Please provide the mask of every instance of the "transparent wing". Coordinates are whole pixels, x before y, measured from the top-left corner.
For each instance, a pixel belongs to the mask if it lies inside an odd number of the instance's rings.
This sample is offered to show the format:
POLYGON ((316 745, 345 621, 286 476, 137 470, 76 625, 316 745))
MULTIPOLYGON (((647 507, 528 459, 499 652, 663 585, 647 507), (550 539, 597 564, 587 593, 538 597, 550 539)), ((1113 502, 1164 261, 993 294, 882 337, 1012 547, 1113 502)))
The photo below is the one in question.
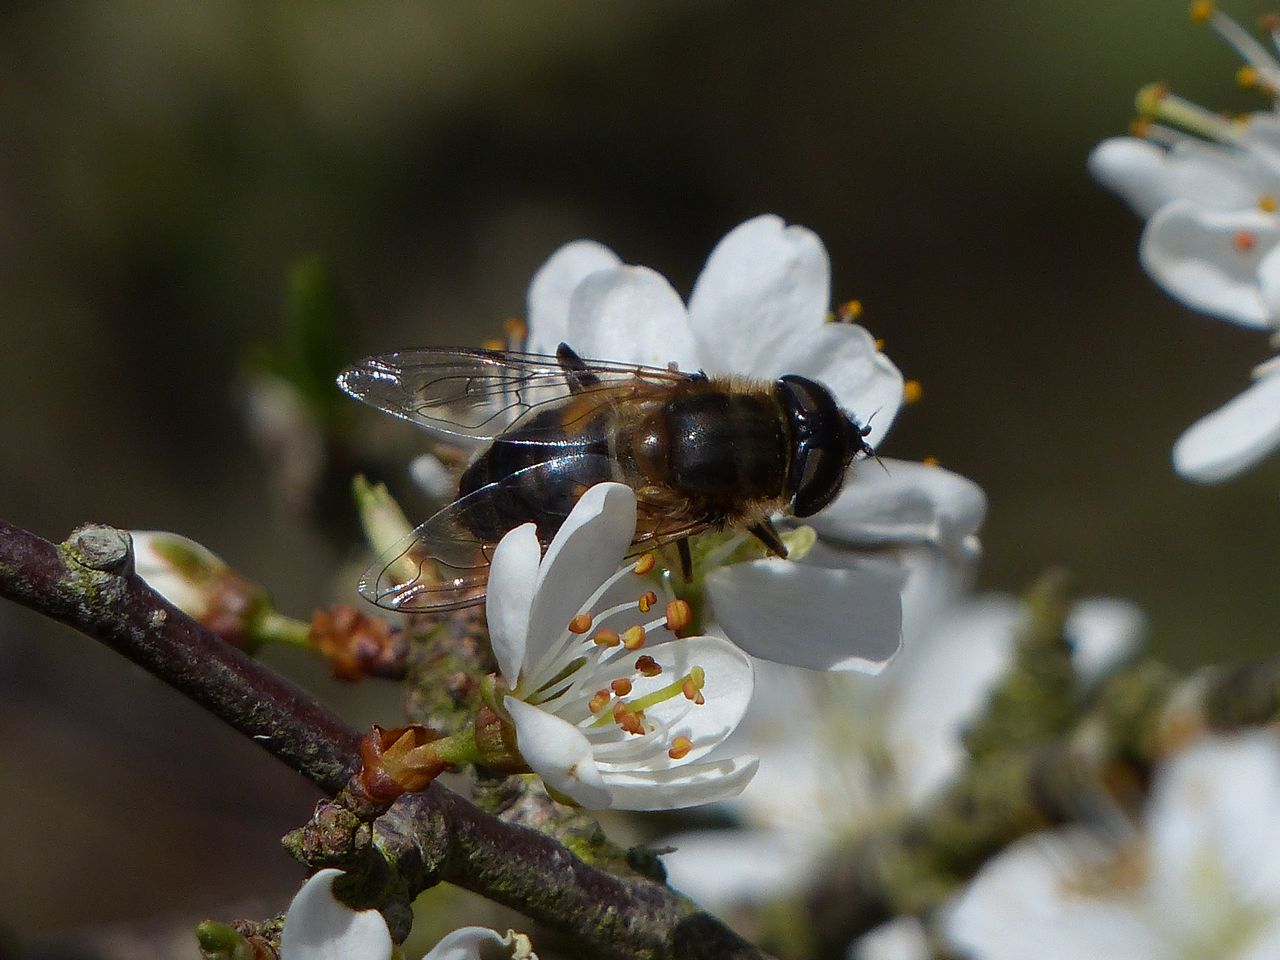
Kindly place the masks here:
POLYGON ((563 523, 578 496, 590 486, 609 477, 613 468, 608 459, 596 454, 568 454, 526 468, 468 494, 440 510, 384 554, 366 572, 357 585, 361 595, 381 607, 402 612, 446 611, 476 604, 485 600, 489 565, 499 538, 521 522, 536 522, 541 541, 546 544, 563 523))
MULTIPOLYGON (((600 403, 628 401, 656 386, 682 382, 693 376, 682 372, 606 361, 584 360, 572 371, 578 381, 572 389, 566 369, 556 357, 487 350, 442 348, 403 351, 364 359, 341 373, 337 383, 347 394, 441 436, 474 440, 493 440, 536 411, 572 401, 581 405, 576 415, 585 416, 600 403)), ((548 434, 563 428, 564 422, 547 426, 548 434)))

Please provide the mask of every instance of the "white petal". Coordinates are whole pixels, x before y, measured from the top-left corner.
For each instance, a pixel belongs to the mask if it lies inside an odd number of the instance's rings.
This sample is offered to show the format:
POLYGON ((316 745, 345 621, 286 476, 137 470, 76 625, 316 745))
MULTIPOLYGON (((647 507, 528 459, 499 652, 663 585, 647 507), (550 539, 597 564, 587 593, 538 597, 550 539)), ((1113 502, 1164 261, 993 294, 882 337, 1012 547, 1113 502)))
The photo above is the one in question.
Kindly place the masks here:
POLYGON ((1021 617, 1021 605, 1012 598, 991 596, 955 607, 941 615, 932 632, 920 642, 905 649, 901 659, 894 667, 896 683, 886 722, 886 738, 899 782, 910 805, 921 806, 956 774, 968 756, 961 737, 965 727, 986 702, 991 690, 1012 664, 1013 633, 1021 617))
POLYGON ((866 439, 873 446, 877 445, 891 426, 902 403, 904 381, 901 373, 888 357, 876 348, 872 336, 861 326, 844 323, 824 323, 815 329, 800 331, 775 347, 762 362, 762 374, 772 377, 787 373, 798 374, 818 381, 830 388, 838 403, 860 423, 872 427, 866 439))
POLYGON ((1128 960, 1169 960, 1169 947, 1138 913, 1123 899, 1091 897, 1086 892, 1109 867, 1109 853, 1083 833, 1065 832, 1033 835, 1015 843, 986 864, 957 901, 943 925, 949 943, 974 960, 1098 960, 1105 957, 1128 960))
POLYGON ((1258 267, 1258 280, 1262 299, 1268 315, 1273 318, 1280 318, 1280 245, 1277 245, 1262 257, 1258 267))
POLYGON ((464 927, 450 933, 440 940, 435 947, 424 956, 422 960, 488 960, 499 955, 493 952, 492 948, 506 948, 505 956, 510 957, 516 938, 510 930, 507 935, 502 935, 491 929, 479 927, 464 927))
POLYGON ((1250 327, 1269 328, 1273 323, 1261 296, 1258 274, 1260 262, 1280 241, 1280 219, 1255 209, 1227 212, 1210 210, 1179 201, 1162 207, 1150 220, 1141 241, 1140 256, 1146 270, 1165 290, 1191 307, 1250 327))
POLYGON ((319 871, 306 881, 287 911, 281 938, 281 960, 391 960, 393 944, 387 925, 381 914, 375 910, 356 911, 338 901, 332 893, 333 881, 344 872, 329 868, 319 871))
POLYGON ((548 547, 537 576, 529 621, 528 639, 523 662, 526 668, 536 666, 552 642, 559 637, 597 588, 616 571, 634 536, 636 517, 635 495, 629 487, 615 483, 602 483, 591 487, 578 501, 548 547))
POLYGON ((771 365, 774 355, 795 340, 803 340, 822 327, 830 302, 830 269, 828 256, 818 236, 803 227, 787 226, 781 218, 769 214, 744 222, 727 234, 714 249, 696 283, 689 302, 689 315, 701 354, 710 371, 767 377, 779 371, 771 365))
POLYGON ((1212 923, 1213 909, 1273 914, 1280 909, 1280 822, 1274 814, 1280 802, 1280 739, 1269 731, 1257 731, 1228 738, 1212 738, 1189 748, 1159 773, 1147 819, 1151 845, 1151 885, 1162 914, 1174 924, 1184 920, 1193 936, 1195 923, 1212 923))
POLYGON ((516 528, 505 535, 496 547, 490 566, 486 600, 486 612, 491 646, 502 676, 511 688, 517 684, 525 656, 531 609, 542 555, 535 525, 530 523, 516 528))
POLYGON ((683 302, 665 278, 648 267, 625 266, 595 273, 585 279, 574 292, 570 302, 567 341, 580 356, 639 364, 664 368, 674 361, 682 370, 691 371, 699 368, 698 354, 683 302))
POLYGON ((702 831, 680 834, 664 839, 658 846, 676 848, 662 856, 669 884, 713 912, 737 904, 748 904, 777 898, 798 887, 807 876, 820 850, 807 848, 786 832, 729 829, 702 831))
POLYGON ((1187 199, 1201 206, 1224 210, 1251 209, 1268 190, 1258 166, 1238 152, 1213 145, 1187 141, 1170 150, 1137 138, 1119 137, 1103 141, 1091 153, 1088 162, 1089 170, 1098 181, 1124 198, 1140 217, 1147 218, 1168 202, 1187 199))
POLYGON ((916 916, 902 916, 880 925, 858 939, 849 950, 849 960, 930 960, 934 956, 923 925, 916 916))
POLYGON ((838 499, 818 514, 806 520, 823 538, 854 545, 875 545, 895 543, 936 543, 961 555, 972 552, 977 547, 973 539, 986 515, 986 498, 981 488, 970 480, 938 467, 884 458, 880 462, 864 461, 855 465, 838 499))
POLYGON ((758 766, 758 759, 753 756, 740 756, 729 759, 677 766, 666 770, 604 773, 604 777, 614 809, 641 810, 675 809, 725 800, 739 794, 754 775, 758 766))
POLYGON ((410 462, 409 469, 411 479, 427 496, 436 499, 446 499, 457 495, 458 485, 457 478, 451 470, 435 455, 428 453, 419 456, 410 462))
POLYGON ((171 604, 197 620, 208 610, 209 594, 213 579, 228 570, 224 561, 201 544, 186 537, 166 531, 131 531, 131 536, 136 574, 171 604))
POLYGON ((878 672, 898 650, 902 618, 900 594, 905 578, 902 570, 866 564, 830 569, 773 558, 719 568, 707 575, 706 586, 715 620, 732 640, 752 656, 811 669, 878 672))
POLYGON ((590 742, 575 726, 543 710, 508 696, 504 703, 516 729, 517 747, 528 765, 548 786, 589 809, 604 809, 610 806, 610 794, 593 759, 590 742))
POLYGON ((559 343, 567 340, 569 328, 569 304, 573 292, 586 277, 595 272, 620 265, 620 259, 608 248, 594 241, 579 240, 567 244, 558 249, 535 274, 528 291, 528 351, 553 355, 559 343))
POLYGON ((1173 449, 1173 463, 1177 472, 1186 479, 1204 483, 1211 483, 1229 479, 1255 465, 1280 445, 1280 371, 1266 375, 1219 409, 1199 420, 1180 437, 1173 449))
POLYGON ((644 649, 664 670, 656 677, 635 679, 631 699, 642 697, 651 691, 664 687, 685 675, 696 665, 704 668, 706 681, 702 691, 705 703, 697 706, 679 695, 645 710, 649 717, 669 726, 669 740, 679 736, 686 736, 695 746, 679 761, 673 761, 663 752, 652 763, 659 767, 678 766, 700 758, 717 746, 737 727, 750 703, 754 687, 752 662, 744 653, 729 641, 718 637, 698 636, 668 642, 644 649))
POLYGON ((1146 618, 1142 610, 1128 600, 1101 597, 1082 600, 1072 606, 1064 624, 1064 633, 1070 639, 1073 649, 1072 664, 1081 678, 1086 683, 1096 682, 1130 656, 1140 644, 1146 631, 1146 618))

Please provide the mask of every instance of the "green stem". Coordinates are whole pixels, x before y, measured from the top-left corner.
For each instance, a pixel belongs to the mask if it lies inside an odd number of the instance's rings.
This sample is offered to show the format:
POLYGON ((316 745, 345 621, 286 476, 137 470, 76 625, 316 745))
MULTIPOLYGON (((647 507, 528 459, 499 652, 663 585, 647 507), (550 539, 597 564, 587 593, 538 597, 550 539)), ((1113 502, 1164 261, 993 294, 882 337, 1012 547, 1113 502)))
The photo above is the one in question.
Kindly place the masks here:
POLYGON ((307 648, 311 647, 310 638, 311 624, 307 622, 286 616, 268 607, 248 625, 248 633, 252 641, 257 644, 274 642, 307 648))

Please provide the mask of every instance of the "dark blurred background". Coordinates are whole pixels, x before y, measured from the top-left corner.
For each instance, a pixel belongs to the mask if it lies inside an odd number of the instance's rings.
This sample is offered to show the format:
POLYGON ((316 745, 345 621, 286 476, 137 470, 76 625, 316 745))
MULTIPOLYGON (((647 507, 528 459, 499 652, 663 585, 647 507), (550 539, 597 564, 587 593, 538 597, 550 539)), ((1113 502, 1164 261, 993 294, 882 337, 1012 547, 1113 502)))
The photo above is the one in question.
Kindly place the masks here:
MULTIPOLYGON (((862 299, 865 322, 925 397, 901 416, 883 452, 902 457, 931 456, 982 484, 991 498, 982 586, 1017 591, 1050 564, 1069 567, 1080 592, 1129 596, 1150 613, 1153 650, 1184 667, 1272 650, 1278 617, 1277 461, 1223 487, 1194 487, 1172 475, 1168 450, 1183 428, 1236 393, 1268 349, 1262 336, 1184 311, 1140 273, 1137 219, 1087 178, 1083 161, 1096 140, 1125 131, 1136 87, 1157 79, 1215 109, 1260 109, 1264 102, 1232 87, 1236 58, 1178 2, 983 0, 974 3, 542 2, 279 4, 156 2, 5 4, 0 19, 0 515, 57 541, 87 519, 190 534, 271 589, 282 610, 303 616, 351 582, 337 573, 352 549, 264 494, 266 467, 246 436, 241 385, 251 347, 280 337, 288 269, 300 255, 322 253, 337 269, 360 325, 349 332, 352 357, 405 346, 477 342, 522 308, 530 274, 560 242, 593 236, 687 290, 716 239, 746 217, 771 211, 818 231, 832 254, 835 297, 862 299)), ((0 605, 0 738, 7 764, 0 796, 0 923, 25 944, 66 944, 69 931, 113 923, 122 936, 170 917, 268 915, 282 908, 302 873, 276 846, 280 834, 306 818, 316 794, 293 775, 112 654, 10 605, 0 605)), ((371 682, 351 696, 304 656, 273 652, 268 658, 362 722, 396 719, 399 693, 371 682)), ((1236 4, 1229 10, 1249 24, 1260 9, 1236 4)), ((377 413, 350 413, 373 431, 377 413)), ((405 493, 403 473, 382 477, 405 493)))

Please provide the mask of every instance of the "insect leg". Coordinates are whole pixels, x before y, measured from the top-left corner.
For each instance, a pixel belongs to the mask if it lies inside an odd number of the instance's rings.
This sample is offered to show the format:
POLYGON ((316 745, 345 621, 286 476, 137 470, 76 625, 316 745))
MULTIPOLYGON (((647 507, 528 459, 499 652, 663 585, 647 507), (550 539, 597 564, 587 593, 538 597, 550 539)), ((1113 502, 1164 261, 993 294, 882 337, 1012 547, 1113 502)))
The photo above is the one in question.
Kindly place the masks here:
POLYGON ((597 385, 600 381, 596 375, 587 371, 586 366, 580 357, 567 344, 562 342, 557 348, 556 357, 563 371, 571 393, 579 393, 589 387, 597 385))
POLYGON ((688 537, 680 539, 676 542, 683 580, 687 584, 693 582, 693 562, 689 545, 688 537))
POLYGON ((768 517, 749 527, 748 531, 759 540, 771 554, 784 559, 788 556, 788 550, 768 517))

